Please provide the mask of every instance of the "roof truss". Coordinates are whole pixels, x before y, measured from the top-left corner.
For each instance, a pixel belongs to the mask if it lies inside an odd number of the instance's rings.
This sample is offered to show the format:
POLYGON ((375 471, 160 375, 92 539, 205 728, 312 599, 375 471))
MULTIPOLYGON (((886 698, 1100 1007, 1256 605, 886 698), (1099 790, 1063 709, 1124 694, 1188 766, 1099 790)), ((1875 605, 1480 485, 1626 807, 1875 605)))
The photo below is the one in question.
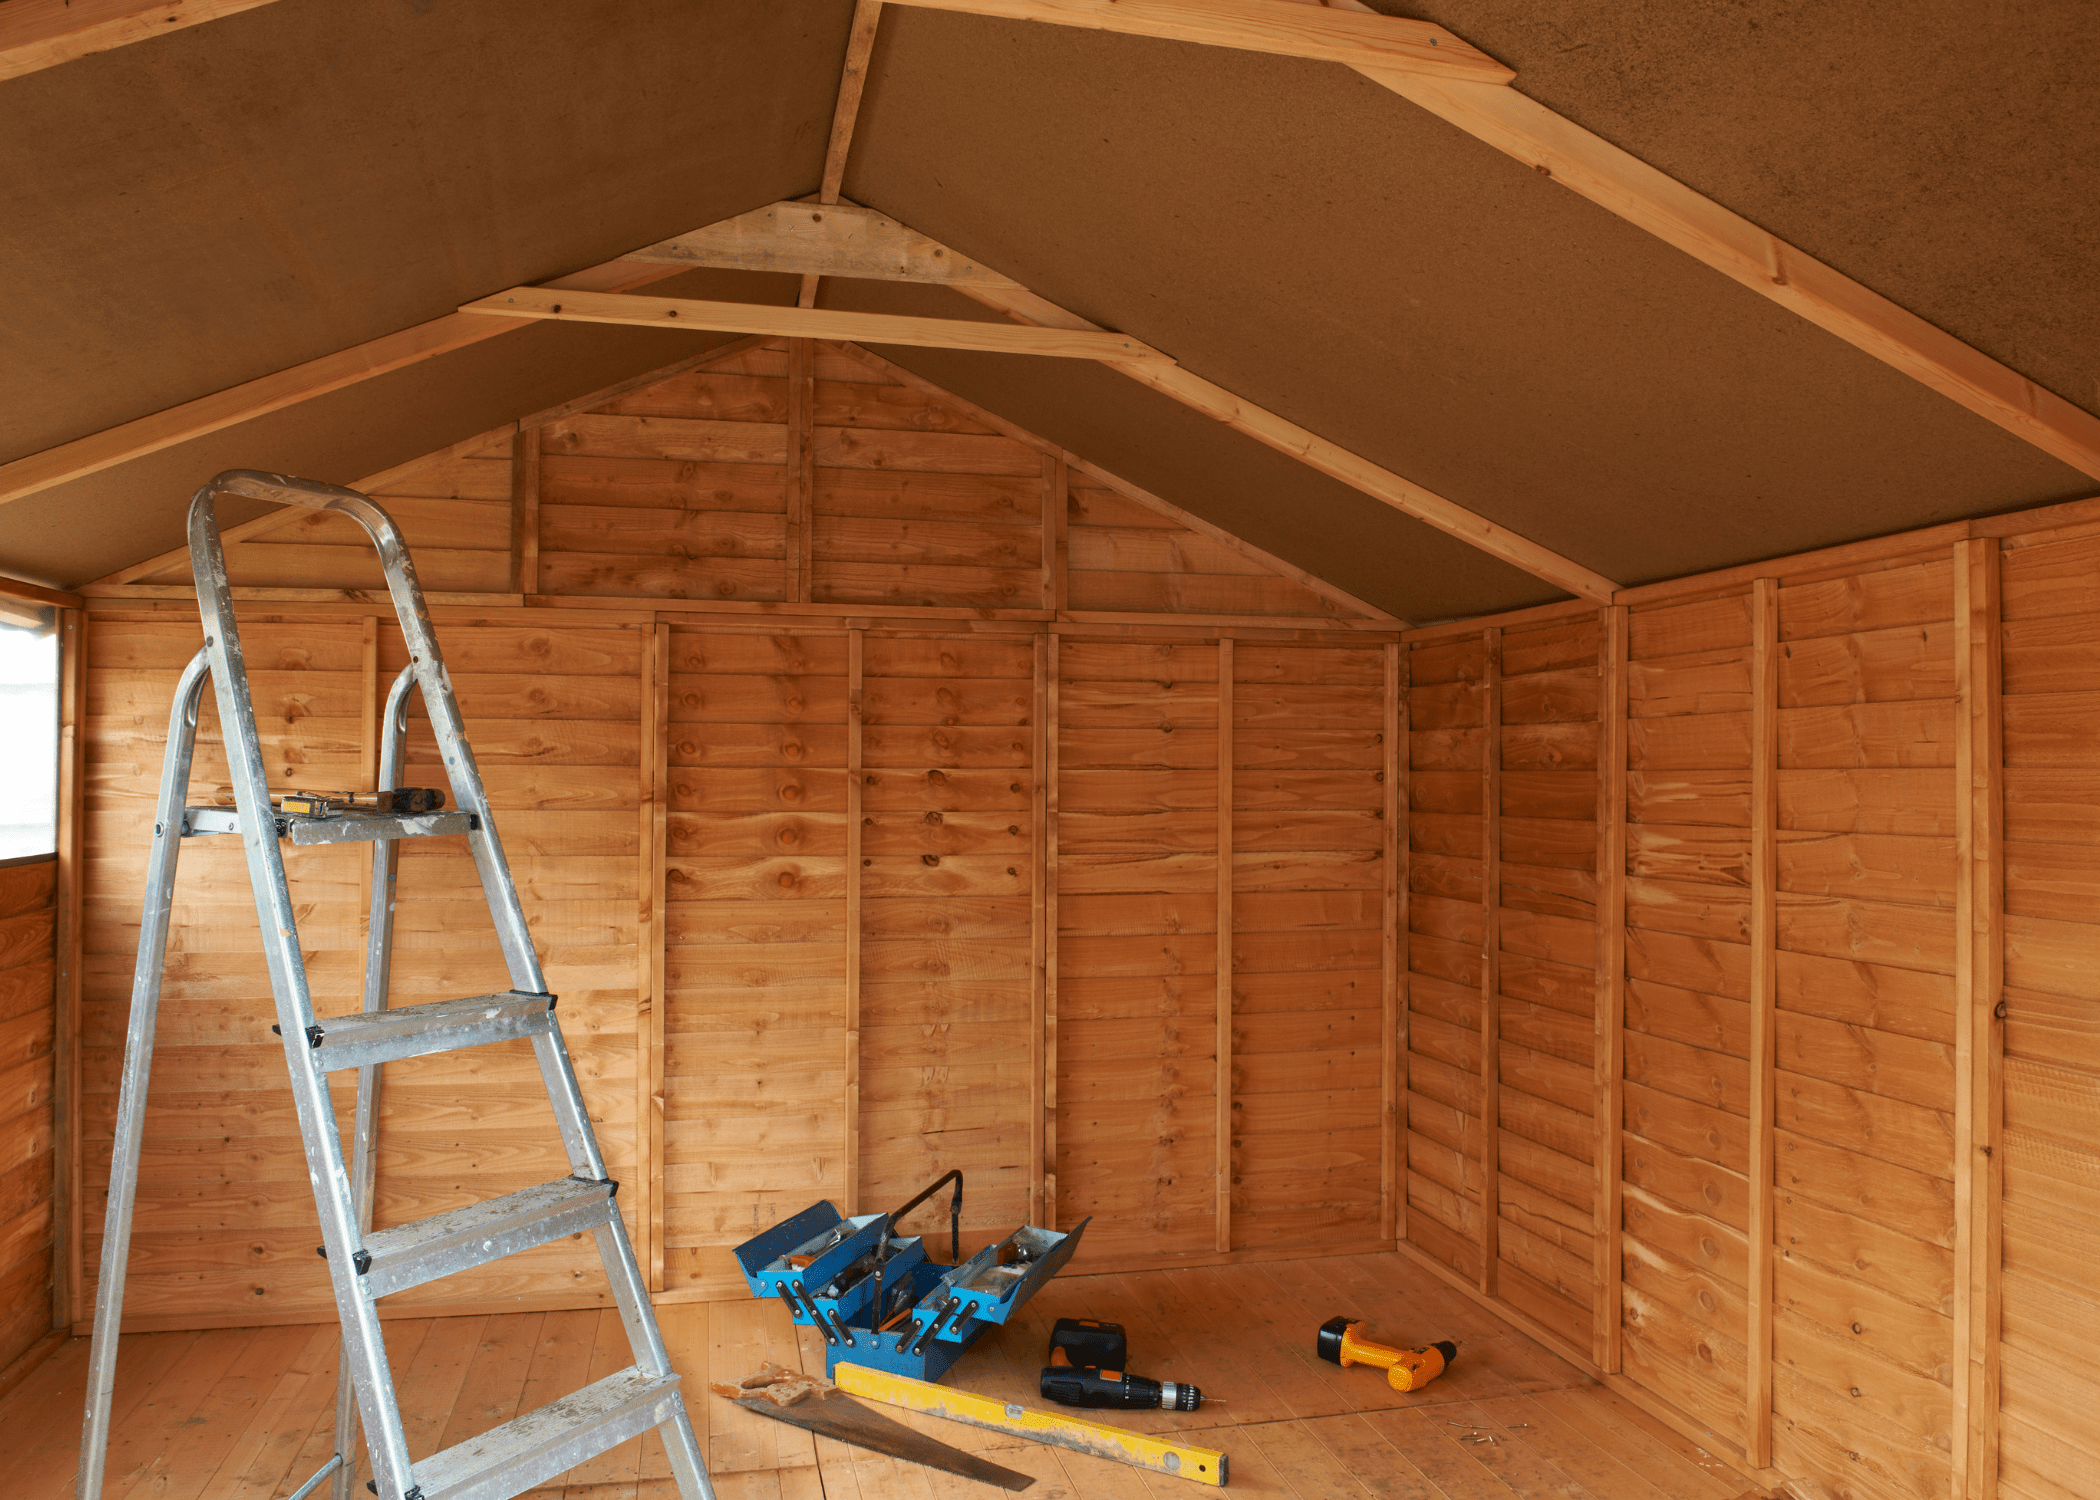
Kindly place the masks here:
MULTIPOLYGON (((1610 598, 1612 582, 1175 366, 1159 352, 1101 329, 873 212, 837 202, 882 0, 857 0, 818 203, 776 204, 534 288, 517 288, 421 326, 0 466, 0 504, 498 334, 510 318, 569 318, 682 326, 1100 358, 1148 385, 1537 576, 1584 597, 1610 598), (887 318, 888 328, 828 322, 865 316, 815 310, 816 279, 825 274, 946 283, 1033 329, 1085 337, 1081 343, 1013 339, 1022 329, 942 320, 887 318), (695 265, 803 272, 799 310, 613 297, 695 265), (805 314, 791 327, 775 314, 805 314)), ((892 0, 888 2, 1343 62, 2084 472, 2100 478, 2100 420, 1505 85, 1514 74, 1437 26, 1302 0, 892 0)), ((149 8, 129 0, 5 0, 0 5, 0 78, 268 1, 207 0, 149 8)))

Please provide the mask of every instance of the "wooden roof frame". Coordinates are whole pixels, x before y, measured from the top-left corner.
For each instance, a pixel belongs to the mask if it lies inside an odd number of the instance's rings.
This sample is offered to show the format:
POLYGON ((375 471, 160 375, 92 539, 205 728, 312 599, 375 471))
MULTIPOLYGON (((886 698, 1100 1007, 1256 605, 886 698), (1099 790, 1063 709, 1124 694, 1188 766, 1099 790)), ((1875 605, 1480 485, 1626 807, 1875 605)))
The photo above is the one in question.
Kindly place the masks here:
MULTIPOLYGON (((1412 624, 1295 565, 994 413, 853 342, 834 342, 833 349, 879 376, 920 392, 1060 463, 1089 481, 1214 541, 1362 618, 1321 621, 1319 628, 1409 629, 1412 624)), ((477 454, 502 441, 541 428, 674 377, 731 360, 766 341, 767 335, 753 335, 620 381, 454 443, 355 481, 350 487, 367 493, 398 483, 434 462, 477 454)), ((152 583, 153 575, 172 567, 187 567, 192 558, 186 544, 110 573, 69 595, 0 577, 0 599, 14 591, 25 600, 83 607, 85 599, 189 597, 189 586, 152 583)), ((310 513, 285 505, 226 529, 222 539, 229 546, 298 523, 310 513)), ((1083 620, 1099 612, 1060 610, 1057 615, 1083 620)), ((586 606, 590 599, 562 601, 586 606)), ((693 601, 670 601, 683 608, 693 601)))
MULTIPOLYGON (((1374 14, 1346 0, 886 0, 891 3, 1342 62, 2065 462, 2100 479, 2100 417, 2095 417, 1506 85, 1515 75, 1437 25, 1374 14)), ((506 326, 486 300, 454 314, 0 466, 0 504, 495 335, 506 326)), ((1106 361, 1142 382, 1577 596, 1608 601, 1613 582, 1161 359, 1151 362, 1106 361)), ((251 7, 269 0, 206 0, 154 7, 128 0, 0 0, 0 79, 251 7)), ((940 277, 882 272, 838 252, 846 236, 830 235, 831 252, 807 243, 798 308, 812 314, 821 274, 944 281, 1023 325, 1097 336, 1106 332, 1014 284, 983 284, 952 274, 953 254, 938 246, 924 257, 950 262, 940 277)), ((737 264, 705 258, 747 228, 747 214, 523 292, 625 293, 698 264, 737 264)), ((838 206, 866 70, 884 0, 857 0, 817 204, 838 206)), ((832 338, 877 337, 808 323, 773 331, 832 338)), ((616 302, 607 305, 608 321, 656 321, 616 302)), ((772 206, 775 231, 798 215, 772 206)), ((564 316, 548 296, 535 317, 564 316)))

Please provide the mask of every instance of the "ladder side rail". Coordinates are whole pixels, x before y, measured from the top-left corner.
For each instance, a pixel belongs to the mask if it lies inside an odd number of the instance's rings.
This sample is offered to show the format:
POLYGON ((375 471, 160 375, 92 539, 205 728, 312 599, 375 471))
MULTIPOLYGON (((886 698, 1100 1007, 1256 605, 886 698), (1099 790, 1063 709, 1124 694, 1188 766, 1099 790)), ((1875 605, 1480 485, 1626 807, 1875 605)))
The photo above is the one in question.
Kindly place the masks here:
POLYGON ((291 1085, 332 1284, 372 1457, 376 1486, 383 1500, 396 1500, 412 1489, 411 1465, 375 1306, 358 1288, 354 1252, 361 1247, 350 1184, 325 1075, 314 1066, 306 1029, 316 1024, 285 871, 214 507, 219 493, 250 493, 235 474, 221 474, 198 491, 192 502, 188 526, 194 576, 240 827, 291 1085))
MULTIPOLYGON (((213 482, 223 491, 343 513, 362 524, 378 550, 414 673, 419 683, 456 808, 474 815, 477 828, 467 836, 515 990, 530 993, 548 992, 456 701, 405 541, 384 509, 357 491, 284 476, 231 470, 213 482)), ((570 1059, 558 1033, 534 1038, 535 1057, 550 1095, 572 1173, 596 1182, 606 1180, 606 1171, 570 1059)))
POLYGON ((208 486, 219 492, 341 513, 360 523, 375 544, 450 784, 455 807, 474 816, 479 828, 468 837, 515 990, 529 993, 548 992, 514 886, 508 877, 501 844, 406 543, 390 516, 367 496, 343 487, 258 471, 235 470, 222 473, 208 486))
MULTIPOLYGON (((399 840, 377 840, 373 844, 367 947, 363 982, 362 1011, 369 1013, 385 1009, 390 986, 392 933, 398 869, 399 840)), ((379 1064, 356 1069, 350 1175, 360 1238, 371 1231, 376 1191, 376 1131, 381 1083, 379 1064)), ((398 786, 404 762, 409 691, 415 682, 413 670, 405 666, 390 687, 381 724, 376 790, 398 786)), ((338 1452, 344 1461, 334 1475, 330 1500, 352 1500, 357 1411, 349 1348, 346 1342, 341 1353, 335 1429, 338 1452)))
POLYGON ((121 1328, 121 1312, 156 1023, 202 689, 210 668, 209 653, 201 648, 181 673, 175 690, 149 857, 114 1139, 89 1368, 87 1406, 77 1487, 78 1500, 100 1500, 121 1328))
MULTIPOLYGON (((374 841, 362 1000, 362 1012, 371 1013, 387 1009, 390 989, 392 946, 400 841, 391 839, 374 841)), ((361 1233, 371 1229, 376 1166, 376 1122, 381 1082, 377 1065, 357 1068, 351 1173, 361 1233)), ((404 667, 389 691, 382 725, 377 787, 383 790, 397 785, 404 763, 409 690, 414 682, 412 668, 404 667)))

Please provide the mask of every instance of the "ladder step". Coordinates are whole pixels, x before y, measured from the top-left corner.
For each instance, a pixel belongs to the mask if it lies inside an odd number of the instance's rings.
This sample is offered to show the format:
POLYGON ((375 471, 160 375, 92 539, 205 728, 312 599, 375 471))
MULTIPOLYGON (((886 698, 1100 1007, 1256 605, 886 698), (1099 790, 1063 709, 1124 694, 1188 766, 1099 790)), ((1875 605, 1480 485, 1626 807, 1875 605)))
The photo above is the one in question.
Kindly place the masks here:
POLYGON ((653 1377, 633 1366, 413 1465, 414 1481, 425 1500, 507 1500, 673 1417, 677 1407, 680 1378, 675 1372, 653 1377))
MULTIPOLYGON (((275 812, 272 816, 277 838, 301 846, 457 835, 474 831, 479 825, 477 815, 458 810, 419 814, 392 814, 363 809, 346 809, 324 816, 275 812)), ((181 831, 185 837, 240 833, 240 815, 234 807, 186 807, 181 831)))
POLYGON ((362 1248, 370 1258, 358 1283, 366 1296, 373 1299, 525 1251, 558 1238, 597 1228, 618 1218, 613 1203, 618 1183, 564 1178, 367 1235, 362 1248))
POLYGON ((540 1034, 554 1029, 555 995, 510 991, 322 1019, 308 1034, 316 1062, 324 1072, 359 1067, 540 1034))

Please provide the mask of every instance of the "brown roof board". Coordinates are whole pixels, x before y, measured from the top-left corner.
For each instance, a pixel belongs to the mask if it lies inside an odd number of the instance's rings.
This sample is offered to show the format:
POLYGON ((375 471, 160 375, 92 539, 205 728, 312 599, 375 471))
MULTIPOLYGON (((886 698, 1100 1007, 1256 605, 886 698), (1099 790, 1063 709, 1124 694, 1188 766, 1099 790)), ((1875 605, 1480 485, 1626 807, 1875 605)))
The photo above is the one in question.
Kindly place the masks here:
MULTIPOLYGON (((2090 492, 2094 483, 1341 66, 895 7, 885 12, 846 191, 1090 317, 1159 345, 1204 377, 1626 583, 2090 492)), ((279 3, 0 84, 0 137, 27 142, 0 189, 6 427, 0 459, 26 454, 426 319, 506 285, 553 276, 816 185, 851 5, 454 0, 446 5, 279 3)), ((1420 9, 1521 70, 1518 85, 2073 398, 2095 406, 2092 267, 2095 20, 2065 0, 1992 21, 1999 47, 1964 47, 1960 6, 1919 6, 1918 41, 1861 0, 1776 17, 1605 0, 1574 18, 1505 0, 1452 0, 1420 9)), ((705 347, 691 336, 570 327, 516 333, 0 508, 0 567, 77 583, 174 545, 190 488, 236 463, 350 479, 705 347)), ((919 350, 884 350, 905 365, 1393 611, 1419 620, 1536 602, 1547 587, 1098 366, 919 350)), ((944 293, 828 282, 826 303, 991 316, 944 293)))
MULTIPOLYGON (((1976 513, 2090 494, 2093 481, 1343 66, 941 12, 906 10, 884 18, 845 192, 1079 312, 1163 349, 1206 378, 1621 583, 1653 580, 1976 513)), ((1380 603, 1394 592, 1355 584, 1380 603)))

